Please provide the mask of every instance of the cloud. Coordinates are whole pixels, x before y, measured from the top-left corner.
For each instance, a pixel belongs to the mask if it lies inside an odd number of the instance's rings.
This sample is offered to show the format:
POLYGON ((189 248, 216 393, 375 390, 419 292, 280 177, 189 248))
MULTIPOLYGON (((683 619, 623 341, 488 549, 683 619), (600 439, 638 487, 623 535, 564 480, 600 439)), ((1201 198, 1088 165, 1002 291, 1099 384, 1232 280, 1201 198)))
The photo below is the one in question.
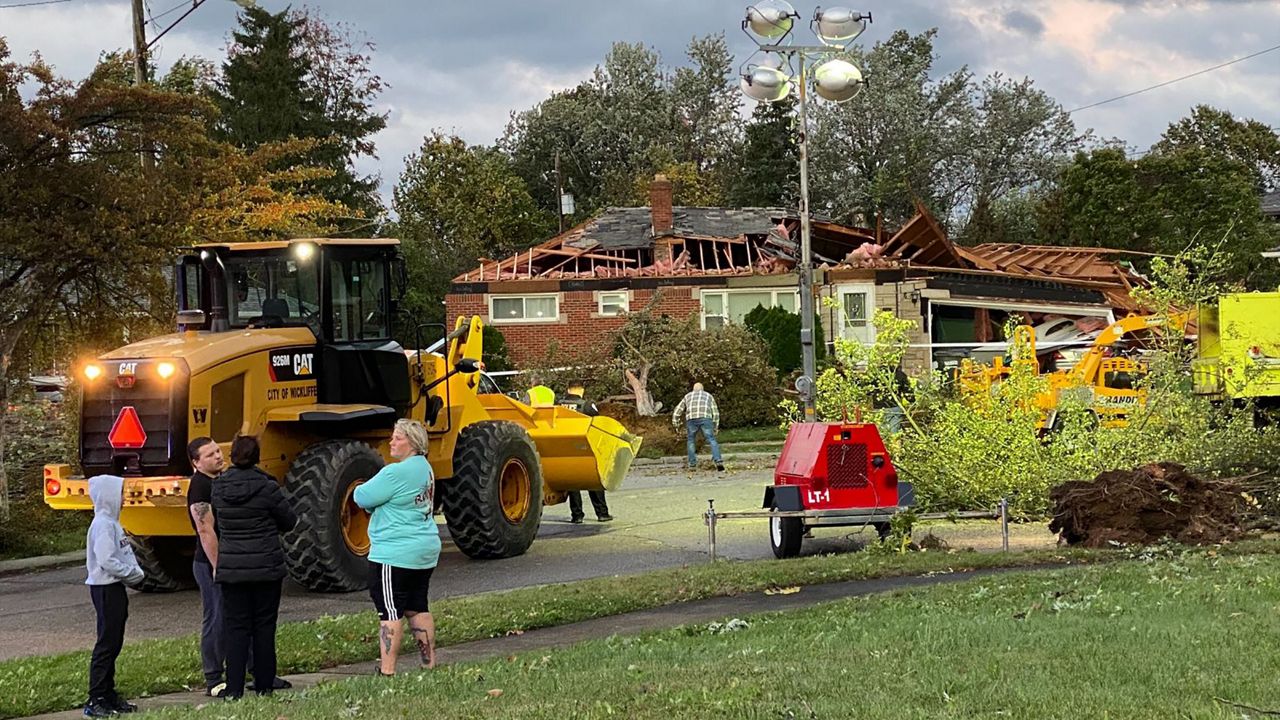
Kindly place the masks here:
MULTIPOLYGON (((490 143, 502 133, 511 112, 527 109, 554 92, 584 81, 615 41, 640 42, 657 50, 668 65, 684 62, 684 49, 692 37, 721 31, 740 64, 756 49, 738 27, 746 3, 741 0, 635 0, 629 3, 602 3, 589 0, 489 0, 483 4, 382 0, 372 3, 310 0, 330 20, 347 23, 376 43, 373 68, 391 85, 379 102, 389 114, 389 125, 377 138, 379 159, 361 159, 362 172, 380 172, 388 196, 406 156, 434 129, 455 133, 472 143, 490 143)), ((1240 0, 901 0, 871 8, 875 19, 860 42, 872 45, 902 28, 914 33, 937 27, 935 77, 967 65, 979 77, 997 71, 1012 77, 1027 77, 1070 109, 1153 85, 1274 44, 1274 27, 1280 27, 1280 3, 1240 0)), ((1273 125, 1280 124, 1280 97, 1276 93, 1279 52, 1074 115, 1078 124, 1144 147, 1196 103, 1210 103, 1273 125)), ((84 77, 102 52, 131 46, 130 4, 125 0, 75 0, 55 5, 0 9, 0 27, 17 59, 37 50, 66 77, 84 77)), ((162 70, 183 54, 220 58, 236 21, 233 2, 207 2, 159 43, 155 56, 162 70)), ((284 9, 285 0, 259 0, 271 11, 284 9)), ((170 9, 175 0, 153 5, 156 13, 170 9)), ((807 17, 812 5, 793 3, 807 17)), ((177 18, 176 12, 160 20, 161 26, 177 18)), ((806 22, 800 29, 802 43, 808 32, 806 22)))
POLYGON ((1037 16, 1016 8, 1006 13, 1003 18, 1004 25, 1009 28, 1037 38, 1041 36, 1045 29, 1044 23, 1037 16))

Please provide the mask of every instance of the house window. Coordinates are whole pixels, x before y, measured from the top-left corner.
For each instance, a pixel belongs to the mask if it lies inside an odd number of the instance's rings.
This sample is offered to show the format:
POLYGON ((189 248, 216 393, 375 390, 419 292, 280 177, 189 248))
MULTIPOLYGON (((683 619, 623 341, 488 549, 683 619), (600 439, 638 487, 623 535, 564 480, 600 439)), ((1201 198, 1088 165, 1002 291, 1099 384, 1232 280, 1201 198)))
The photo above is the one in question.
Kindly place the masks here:
POLYGON ((778 307, 794 313, 798 305, 798 291, 794 289, 750 289, 748 290, 719 290, 702 292, 702 328, 707 329, 721 327, 730 323, 738 324, 742 323, 746 315, 759 306, 767 308, 778 307))
POLYGON ((621 315, 629 312, 629 293, 626 291, 613 291, 611 292, 600 292, 597 294, 598 308, 598 314, 607 317, 612 317, 621 315))
POLYGON ((492 323, 501 324, 554 322, 559 320, 558 295, 548 294, 546 295, 517 295, 501 296, 491 295, 489 299, 489 315, 492 323))

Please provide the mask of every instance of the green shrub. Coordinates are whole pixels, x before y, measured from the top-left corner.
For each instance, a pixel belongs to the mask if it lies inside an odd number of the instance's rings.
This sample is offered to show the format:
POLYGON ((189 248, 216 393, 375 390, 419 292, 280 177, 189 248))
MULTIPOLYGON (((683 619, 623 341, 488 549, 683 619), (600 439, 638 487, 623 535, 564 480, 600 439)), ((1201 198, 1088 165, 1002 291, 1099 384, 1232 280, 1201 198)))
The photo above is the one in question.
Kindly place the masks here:
POLYGON ((88 513, 53 511, 43 501, 43 464, 62 462, 74 463, 76 448, 74 440, 76 418, 75 403, 54 403, 35 403, 16 405, 5 415, 6 435, 5 466, 10 488, 10 517, 8 522, 0 523, 0 558, 13 558, 65 551, 83 545, 83 535, 91 518, 88 513))
POLYGON ((499 372, 511 370, 513 366, 509 357, 504 335, 500 330, 490 325, 485 325, 482 332, 483 352, 482 359, 488 372, 499 372))
MULTIPOLYGON (((802 352, 800 340, 801 320, 799 314, 790 312, 780 307, 766 308, 761 304, 746 315, 742 324, 765 340, 769 348, 769 362, 781 373, 786 375, 802 367, 802 352)), ((817 361, 824 360, 825 348, 821 324, 815 315, 814 327, 815 357, 817 361)))

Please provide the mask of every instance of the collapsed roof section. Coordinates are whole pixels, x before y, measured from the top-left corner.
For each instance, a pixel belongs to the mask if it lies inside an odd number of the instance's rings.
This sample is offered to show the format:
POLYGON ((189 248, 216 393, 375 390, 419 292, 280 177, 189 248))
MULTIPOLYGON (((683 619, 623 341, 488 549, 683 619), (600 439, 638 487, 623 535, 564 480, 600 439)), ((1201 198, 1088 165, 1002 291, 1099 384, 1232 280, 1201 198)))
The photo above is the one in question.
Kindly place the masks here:
MULTIPOLYGON (((780 208, 734 208, 670 206, 670 184, 659 175, 652 188, 650 207, 612 207, 547 241, 502 260, 481 259, 481 265, 453 279, 457 283, 544 279, 562 279, 770 275, 793 272, 799 255, 800 222, 792 213, 780 208)), ((965 247, 955 245, 923 204, 916 202, 917 214, 888 238, 882 231, 846 226, 818 217, 811 222, 811 249, 814 263, 823 268, 908 268, 921 271, 955 272, 1068 284, 1101 292, 1112 307, 1134 309, 1130 290, 1147 282, 1119 259, 1147 254, 1101 248, 993 244, 965 247)))
MULTIPOLYGON (((534 279, 639 277, 706 275, 765 275, 791 272, 798 256, 798 226, 783 208, 726 208, 678 206, 670 208, 670 229, 654 231, 661 226, 661 207, 656 215, 650 207, 608 208, 593 218, 562 233, 548 241, 500 261, 482 259, 481 265, 455 278, 453 282, 468 282, 534 279)), ((869 233, 841 227, 839 231, 850 236, 826 251, 839 258, 872 237, 869 233)), ((815 244, 815 260, 831 261, 815 244)))

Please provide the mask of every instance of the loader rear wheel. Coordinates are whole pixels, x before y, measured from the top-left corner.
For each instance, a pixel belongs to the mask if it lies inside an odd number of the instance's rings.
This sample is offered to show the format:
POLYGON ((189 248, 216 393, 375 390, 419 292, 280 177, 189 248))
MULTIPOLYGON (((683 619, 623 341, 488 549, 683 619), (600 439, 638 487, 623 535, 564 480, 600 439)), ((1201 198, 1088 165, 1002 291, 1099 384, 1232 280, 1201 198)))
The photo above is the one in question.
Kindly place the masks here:
POLYGON ((128 535, 134 554, 145 575, 143 582, 137 589, 149 593, 170 593, 194 587, 195 583, 191 564, 193 559, 195 539, 190 537, 142 536, 128 535))
POLYGON ((367 444, 352 440, 332 440, 314 444, 299 454, 290 467, 284 482, 285 493, 298 517, 298 524, 282 538, 290 577, 309 590, 316 592, 348 592, 367 588, 368 514, 353 503, 354 488, 374 476, 384 465, 382 457, 367 444))
POLYGON ((534 445, 527 432, 519 424, 503 421, 484 421, 467 426, 460 433, 454 453, 454 475, 443 495, 443 507, 450 534, 456 546, 471 558, 505 558, 523 554, 533 542, 539 528, 543 506, 543 485, 540 461, 534 445))
POLYGON ((799 554, 805 529, 801 519, 792 517, 770 517, 770 540, 771 548, 776 558, 782 559, 795 557, 799 554))

